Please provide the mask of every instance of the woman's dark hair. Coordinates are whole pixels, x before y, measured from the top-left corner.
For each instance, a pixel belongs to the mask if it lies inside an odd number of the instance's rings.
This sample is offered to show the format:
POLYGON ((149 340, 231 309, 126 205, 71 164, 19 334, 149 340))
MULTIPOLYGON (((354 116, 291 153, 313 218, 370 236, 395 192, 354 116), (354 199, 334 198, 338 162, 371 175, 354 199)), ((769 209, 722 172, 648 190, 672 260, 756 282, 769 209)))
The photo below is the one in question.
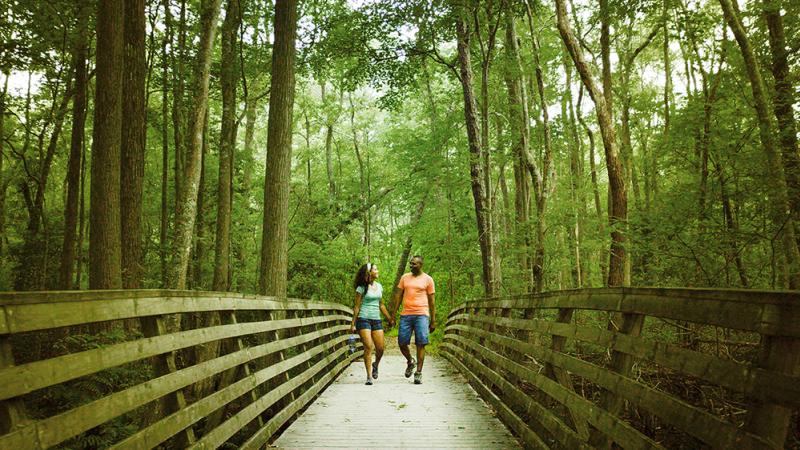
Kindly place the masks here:
POLYGON ((370 283, 369 276, 370 270, 372 267, 372 263, 366 263, 361 266, 355 276, 354 282, 353 284, 355 290, 360 286, 364 286, 366 293, 366 288, 370 283))

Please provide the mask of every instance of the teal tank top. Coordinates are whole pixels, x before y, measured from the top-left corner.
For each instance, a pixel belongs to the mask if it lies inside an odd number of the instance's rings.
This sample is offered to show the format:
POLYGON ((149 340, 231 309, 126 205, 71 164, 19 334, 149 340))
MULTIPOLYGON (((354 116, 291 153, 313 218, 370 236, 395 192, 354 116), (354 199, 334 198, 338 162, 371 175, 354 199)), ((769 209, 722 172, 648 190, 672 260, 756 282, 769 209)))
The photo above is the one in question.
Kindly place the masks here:
POLYGON ((382 296, 382 285, 375 280, 371 285, 367 286, 366 293, 364 293, 364 286, 360 286, 356 288, 356 292, 362 295, 361 307, 359 313, 359 318, 376 320, 380 320, 380 303, 382 296))

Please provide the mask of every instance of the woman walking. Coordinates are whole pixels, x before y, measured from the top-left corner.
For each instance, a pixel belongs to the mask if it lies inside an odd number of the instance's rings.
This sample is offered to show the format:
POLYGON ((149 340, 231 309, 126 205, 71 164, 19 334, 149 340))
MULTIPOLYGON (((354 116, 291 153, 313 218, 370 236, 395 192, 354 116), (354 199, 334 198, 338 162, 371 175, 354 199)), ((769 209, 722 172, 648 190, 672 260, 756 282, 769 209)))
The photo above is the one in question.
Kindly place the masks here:
POLYGON ((388 319, 389 325, 393 326, 393 318, 390 317, 386 308, 382 302, 382 285, 376 281, 379 274, 377 266, 371 263, 366 263, 360 267, 355 277, 354 286, 356 292, 353 319, 351 326, 351 333, 358 330, 364 349, 364 354, 363 358, 367 377, 365 385, 373 385, 373 379, 378 379, 378 367, 385 349, 383 327, 381 319, 381 313, 388 319), (373 348, 375 352, 375 362, 371 361, 373 348))

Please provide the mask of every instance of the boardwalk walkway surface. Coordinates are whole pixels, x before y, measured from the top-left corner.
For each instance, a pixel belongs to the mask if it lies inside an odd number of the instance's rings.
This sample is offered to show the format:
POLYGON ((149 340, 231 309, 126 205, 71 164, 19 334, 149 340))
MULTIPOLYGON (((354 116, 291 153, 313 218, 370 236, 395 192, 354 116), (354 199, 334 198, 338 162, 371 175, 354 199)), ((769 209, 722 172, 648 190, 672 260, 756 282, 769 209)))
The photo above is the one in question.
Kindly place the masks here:
POLYGON ((467 448, 496 449, 517 448, 521 446, 457 371, 442 358, 426 357, 422 385, 414 385, 411 379, 404 378, 405 359, 401 355, 391 354, 384 357, 380 365, 379 378, 372 387, 364 385, 366 377, 363 362, 355 361, 324 392, 274 443, 274 447, 291 449, 306 448, 467 448))

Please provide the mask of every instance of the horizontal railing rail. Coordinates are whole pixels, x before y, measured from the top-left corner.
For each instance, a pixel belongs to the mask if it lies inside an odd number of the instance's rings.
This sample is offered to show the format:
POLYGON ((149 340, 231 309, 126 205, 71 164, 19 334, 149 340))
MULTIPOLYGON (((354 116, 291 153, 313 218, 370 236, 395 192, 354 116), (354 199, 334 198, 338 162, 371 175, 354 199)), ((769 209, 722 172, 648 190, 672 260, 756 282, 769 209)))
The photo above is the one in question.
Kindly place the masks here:
POLYGON ((259 449, 296 414, 306 406, 361 352, 352 352, 346 342, 353 310, 340 304, 223 293, 184 291, 144 290, 139 291, 92 291, 5 293, 0 295, 0 448, 42 449, 60 445, 65 447, 142 449, 165 445, 173 447, 216 448, 224 445, 259 449))
POLYGON ((731 290, 620 288, 578 290, 464 302, 450 312, 441 351, 471 382, 511 429, 531 448, 582 448, 618 446, 624 448, 698 447, 727 448, 783 448, 793 411, 800 409, 800 293, 731 290))

